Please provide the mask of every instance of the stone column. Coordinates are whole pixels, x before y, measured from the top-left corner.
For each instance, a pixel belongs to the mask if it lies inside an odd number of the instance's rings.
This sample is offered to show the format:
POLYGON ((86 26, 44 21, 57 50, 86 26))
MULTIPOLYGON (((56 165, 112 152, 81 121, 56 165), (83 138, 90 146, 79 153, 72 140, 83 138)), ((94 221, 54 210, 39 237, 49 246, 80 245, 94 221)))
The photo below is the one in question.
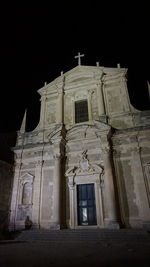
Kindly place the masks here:
POLYGON ((109 228, 119 228, 119 225, 117 221, 117 211, 115 194, 113 176, 112 170, 111 157, 110 150, 109 148, 105 148, 103 152, 104 158, 104 214, 104 222, 106 227, 109 228))
POLYGON ((57 154, 54 156, 55 160, 55 167, 54 184, 54 208, 53 213, 54 211, 53 218, 53 223, 52 228, 56 229, 60 229, 61 221, 61 216, 60 211, 61 211, 60 207, 61 197, 61 156, 60 154, 57 154))
POLYGON ((74 194, 75 186, 73 182, 73 177, 71 177, 73 176, 69 177, 69 184, 68 182, 69 190, 69 200, 70 204, 69 202, 70 214, 70 220, 69 225, 70 223, 70 228, 73 229, 75 228, 75 207, 74 194))

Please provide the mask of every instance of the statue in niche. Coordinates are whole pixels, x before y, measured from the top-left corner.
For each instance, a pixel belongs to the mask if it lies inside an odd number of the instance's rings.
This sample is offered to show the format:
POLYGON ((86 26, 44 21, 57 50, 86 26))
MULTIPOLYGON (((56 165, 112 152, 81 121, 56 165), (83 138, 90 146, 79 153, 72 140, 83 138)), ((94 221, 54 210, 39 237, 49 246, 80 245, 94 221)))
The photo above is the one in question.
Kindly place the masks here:
POLYGON ((79 163, 80 165, 81 170, 84 171, 88 171, 90 167, 87 157, 87 150, 84 150, 82 153, 82 157, 79 163))
POLYGON ((24 205, 28 205, 32 203, 32 184, 28 182, 27 182, 23 185, 22 198, 22 204, 24 205))

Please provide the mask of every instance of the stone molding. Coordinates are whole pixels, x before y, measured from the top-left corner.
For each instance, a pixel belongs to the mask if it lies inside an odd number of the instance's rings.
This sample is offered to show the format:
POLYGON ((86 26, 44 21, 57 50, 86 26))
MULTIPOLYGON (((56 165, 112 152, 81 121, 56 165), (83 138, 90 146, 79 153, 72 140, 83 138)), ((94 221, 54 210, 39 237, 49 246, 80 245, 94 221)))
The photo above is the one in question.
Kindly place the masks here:
POLYGON ((110 134, 111 128, 112 127, 107 124, 99 121, 94 121, 96 120, 90 122, 77 124, 76 125, 72 127, 68 127, 66 135, 66 140, 68 141, 72 139, 83 138, 90 137, 92 136, 98 138, 105 139, 106 142, 107 140, 107 136, 110 134))
POLYGON ((34 179, 34 176, 31 174, 27 172, 23 174, 20 178, 20 183, 23 184, 27 182, 33 183, 34 179))
POLYGON ((65 175, 69 177, 72 176, 79 176, 93 174, 98 174, 102 175, 104 174, 104 170, 103 166, 101 166, 97 164, 91 164, 87 158, 87 150, 84 150, 80 156, 80 158, 78 166, 74 166, 72 169, 72 167, 67 170, 65 174, 65 175))

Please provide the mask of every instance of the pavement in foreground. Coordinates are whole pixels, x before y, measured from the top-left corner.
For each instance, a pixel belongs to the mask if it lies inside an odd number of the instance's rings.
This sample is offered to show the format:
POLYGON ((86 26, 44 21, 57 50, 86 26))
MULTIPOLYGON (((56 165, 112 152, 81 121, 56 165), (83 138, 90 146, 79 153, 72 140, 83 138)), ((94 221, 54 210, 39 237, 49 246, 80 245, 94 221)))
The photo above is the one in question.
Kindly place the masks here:
POLYGON ((109 267, 113 266, 118 267, 133 266, 150 267, 150 231, 146 230, 132 230, 123 229, 119 230, 72 230, 50 231, 24 231, 17 236, 12 240, 0 240, 0 267, 32 267, 67 266, 83 266, 87 267, 89 266, 93 267, 97 266, 104 267, 109 267))

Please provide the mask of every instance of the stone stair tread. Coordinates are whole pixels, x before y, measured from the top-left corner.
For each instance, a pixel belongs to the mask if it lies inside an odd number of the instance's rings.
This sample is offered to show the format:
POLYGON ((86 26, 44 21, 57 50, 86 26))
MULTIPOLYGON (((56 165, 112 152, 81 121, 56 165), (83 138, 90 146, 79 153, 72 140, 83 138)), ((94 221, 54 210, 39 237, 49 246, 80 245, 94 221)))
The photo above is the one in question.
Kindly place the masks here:
POLYGON ((17 241, 24 241, 29 240, 27 241, 34 240, 39 240, 54 241, 52 242, 59 241, 69 241, 67 242, 73 241, 71 242, 80 241, 91 241, 89 242, 96 241, 119 241, 123 240, 132 241, 137 241, 139 240, 140 242, 145 241, 150 241, 150 235, 148 231, 144 230, 129 230, 125 229, 119 230, 104 230, 100 229, 101 230, 50 230, 26 230, 21 232, 15 239, 17 241))

